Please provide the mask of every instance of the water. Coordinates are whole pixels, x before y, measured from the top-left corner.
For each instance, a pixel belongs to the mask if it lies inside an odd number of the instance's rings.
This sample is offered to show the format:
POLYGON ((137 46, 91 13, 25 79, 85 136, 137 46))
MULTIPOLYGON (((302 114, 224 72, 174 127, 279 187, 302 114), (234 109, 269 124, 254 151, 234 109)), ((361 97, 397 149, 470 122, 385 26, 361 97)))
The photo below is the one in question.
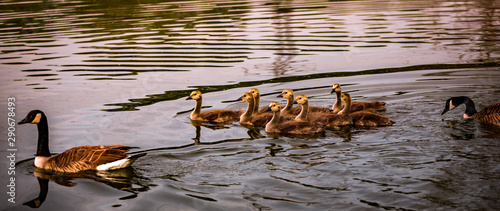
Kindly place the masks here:
MULTIPOLYGON (((447 98, 465 94, 473 99, 479 109, 500 100, 500 84, 498 32, 500 28, 499 1, 379 1, 84 1, 5 1, 1 3, 0 56, 2 98, 16 97, 16 120, 20 121, 31 109, 42 109, 49 117, 51 151, 57 154, 73 146, 121 143, 139 147, 149 153, 130 168, 116 172, 55 175, 36 171, 32 164, 37 134, 34 125, 16 126, 16 204, 6 203, 8 195, 1 194, 1 209, 32 209, 23 204, 41 196, 41 210, 68 209, 197 210, 243 209, 248 210, 358 210, 362 209, 417 210, 494 210, 500 207, 499 127, 462 119, 464 106, 440 116, 447 98), (379 128, 353 128, 329 132, 317 138, 267 137, 264 131, 252 131, 235 123, 222 128, 194 127, 187 118, 195 102, 184 100, 192 90, 199 89, 204 93, 204 108, 236 109, 245 108, 246 103, 234 101, 250 88, 257 87, 262 94, 261 108, 273 101, 285 102, 275 97, 284 89, 293 89, 296 93, 308 95, 313 106, 331 106, 334 101, 329 89, 337 82, 357 100, 368 101, 377 100, 386 101, 388 109, 383 114, 397 122, 394 126, 379 128)), ((8 180, 6 159, 2 159, 2 189, 5 194, 8 180)), ((1 133, 6 137, 7 124, 0 124, 1 133)), ((0 145, 2 156, 7 156, 5 143, 0 145)))

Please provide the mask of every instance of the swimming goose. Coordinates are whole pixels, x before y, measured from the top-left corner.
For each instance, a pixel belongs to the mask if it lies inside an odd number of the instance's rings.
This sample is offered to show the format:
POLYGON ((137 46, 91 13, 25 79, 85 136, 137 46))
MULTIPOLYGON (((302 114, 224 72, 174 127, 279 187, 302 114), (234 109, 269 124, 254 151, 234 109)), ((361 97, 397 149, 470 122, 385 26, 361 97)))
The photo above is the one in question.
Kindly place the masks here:
POLYGON ((395 123, 394 121, 387 117, 377 114, 366 111, 362 111, 352 112, 351 114, 351 107, 352 99, 349 93, 342 93, 341 99, 345 104, 344 108, 341 111, 340 110, 338 114, 347 114, 352 117, 354 125, 361 126, 375 127, 380 126, 389 126, 395 123))
POLYGON ((491 123, 496 125, 500 125, 500 102, 498 103, 492 104, 482 109, 481 111, 477 112, 474 102, 468 97, 464 96, 457 97, 453 97, 447 100, 442 115, 446 113, 446 112, 455 108, 462 104, 465 104, 466 108, 465 112, 463 116, 464 118, 468 118, 475 119, 485 122, 491 123))
POLYGON ((262 108, 264 109, 259 109, 260 101, 260 91, 256 88, 251 88, 249 92, 252 93, 252 94, 254 98, 254 106, 253 115, 257 115, 266 112, 267 108, 268 107, 262 108))
POLYGON ((69 149, 55 156, 51 156, 49 149, 49 135, 47 118, 43 112, 39 110, 32 110, 24 119, 18 123, 19 125, 28 123, 37 124, 38 130, 38 140, 37 149, 35 157, 35 166, 42 169, 64 172, 71 172, 71 173, 88 170, 111 170, 123 168, 130 166, 136 159, 147 154, 143 153, 134 155, 127 155, 128 150, 136 147, 132 147, 124 145, 81 146, 75 147, 69 149))
MULTIPOLYGON (((351 112, 362 111, 382 111, 386 110, 385 102, 376 101, 368 102, 364 102, 355 101, 351 102, 351 112)), ((331 94, 336 93, 336 100, 332 107, 333 113, 337 113, 341 110, 342 110, 344 106, 342 104, 341 98, 342 92, 340 84, 333 84, 331 94)))
MULTIPOLYGON (((281 115, 291 115, 295 116, 300 114, 302 110, 301 106, 293 108, 294 100, 294 93, 293 91, 289 89, 284 89, 281 94, 276 97, 280 98, 284 98, 287 99, 287 103, 285 107, 281 110, 281 115)), ((309 111, 307 111, 312 113, 315 112, 331 113, 331 110, 328 108, 312 106, 309 106, 309 111)))
POLYGON ((297 121, 303 121, 320 122, 330 129, 336 129, 342 126, 347 126, 353 124, 353 120, 349 115, 343 114, 324 113, 320 112, 313 113, 310 115, 308 114, 309 106, 308 99, 306 95, 298 95, 294 103, 300 104, 302 108, 301 113, 294 119, 297 121))
POLYGON ((271 120, 266 124, 265 129, 266 133, 274 133, 291 134, 300 135, 315 134, 325 132, 322 124, 318 123, 302 121, 287 121, 280 123, 279 118, 280 120, 281 107, 279 102, 271 102, 268 109, 273 112, 273 116, 271 120))
MULTIPOLYGON (((249 125, 257 127, 262 127, 266 125, 271 119, 273 116, 273 114, 269 112, 265 112, 260 114, 254 115, 253 112, 254 112, 255 100, 253 94, 249 92, 245 92, 238 100, 242 100, 248 103, 248 106, 245 112, 241 115, 240 120, 240 124, 247 125, 249 125)), ((282 117, 281 116, 280 121, 284 121, 293 119, 294 118, 288 117, 282 117)))
POLYGON ((242 113, 238 111, 228 110, 217 109, 206 111, 202 113, 201 114, 202 102, 202 93, 198 90, 194 90, 196 91, 192 91, 190 95, 186 100, 196 100, 196 105, 190 116, 190 119, 196 121, 210 122, 219 123, 226 123, 234 121, 238 121, 239 117, 242 113))

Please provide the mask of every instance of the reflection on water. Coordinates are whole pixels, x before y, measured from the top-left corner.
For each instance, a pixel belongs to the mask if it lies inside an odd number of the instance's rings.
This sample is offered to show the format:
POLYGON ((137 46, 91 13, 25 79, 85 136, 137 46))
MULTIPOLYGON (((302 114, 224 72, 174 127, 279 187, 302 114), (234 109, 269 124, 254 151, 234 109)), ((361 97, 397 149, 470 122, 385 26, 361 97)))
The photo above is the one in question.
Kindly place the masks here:
MULTIPOLYGON (((16 96, 16 112, 40 109, 51 114, 51 148, 55 153, 79 145, 123 144, 141 147, 148 155, 120 174, 87 173, 76 175, 43 174, 32 170, 32 162, 18 162, 17 192, 20 203, 7 209, 27 209, 31 206, 47 209, 77 209, 96 210, 118 207, 129 210, 223 210, 227 209, 286 210, 363 210, 367 209, 410 210, 446 209, 489 210, 498 209, 499 183, 499 127, 461 119, 462 111, 456 109, 445 116, 439 115, 447 98, 466 94, 475 101, 478 110, 498 101, 500 94, 498 1, 475 0, 467 1, 430 0, 372 1, 280 0, 182 1, 32 1, 12 0, 0 3, 0 60, 2 97, 16 96), (194 88, 204 92, 204 108, 242 109, 246 104, 234 101, 252 86, 262 91, 261 106, 277 100, 276 95, 286 88, 307 95, 313 105, 328 107, 335 102, 330 90, 333 83, 340 83, 356 100, 388 102, 385 114, 396 122, 395 126, 379 128, 352 128, 327 132, 321 137, 267 137, 265 132, 243 127, 236 123, 224 126, 191 123, 187 117, 194 105, 184 100, 194 88)), ((18 158, 32 160, 37 132, 18 128, 18 158)))
POLYGON ((113 188, 131 193, 130 195, 119 198, 119 200, 124 200, 136 198, 139 193, 150 190, 149 184, 147 184, 149 179, 137 174, 132 168, 126 168, 113 171, 101 171, 97 172, 93 171, 89 171, 77 173, 70 173, 50 172, 39 168, 35 168, 34 175, 37 178, 39 187, 39 193, 37 197, 22 204, 34 208, 38 208, 42 206, 47 197, 49 190, 49 181, 55 182, 59 185, 70 187, 77 185, 78 184, 71 181, 81 178, 93 180, 99 183, 105 184, 113 188))

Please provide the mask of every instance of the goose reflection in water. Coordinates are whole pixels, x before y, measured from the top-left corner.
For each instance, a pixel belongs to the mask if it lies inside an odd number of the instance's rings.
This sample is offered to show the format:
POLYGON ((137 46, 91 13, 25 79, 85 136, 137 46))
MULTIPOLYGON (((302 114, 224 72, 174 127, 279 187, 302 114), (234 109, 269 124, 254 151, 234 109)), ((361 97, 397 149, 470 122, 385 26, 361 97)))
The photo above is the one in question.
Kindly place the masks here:
POLYGON ((131 193, 132 194, 118 199, 123 200, 136 198, 139 193, 148 191, 151 188, 146 184, 142 184, 146 181, 149 181, 149 179, 139 175, 135 171, 132 167, 131 167, 110 171, 87 171, 76 173, 64 173, 47 171, 36 167, 34 174, 37 178, 40 190, 38 197, 22 204, 34 208, 39 208, 47 198, 49 188, 48 185, 50 180, 60 185, 68 187, 72 187, 78 184, 71 181, 73 180, 81 178, 94 180, 94 181, 105 184, 113 188, 131 193))

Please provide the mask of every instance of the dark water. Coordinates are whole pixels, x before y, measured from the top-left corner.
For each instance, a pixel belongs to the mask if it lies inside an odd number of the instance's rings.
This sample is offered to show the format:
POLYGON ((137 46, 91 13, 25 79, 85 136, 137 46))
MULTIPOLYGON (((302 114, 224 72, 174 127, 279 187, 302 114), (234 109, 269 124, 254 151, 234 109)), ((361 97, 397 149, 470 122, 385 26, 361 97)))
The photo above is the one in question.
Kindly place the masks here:
MULTIPOLYGON (((7 143, 0 144, 2 157, 0 207, 8 210, 29 209, 35 198, 43 199, 39 210, 63 209, 96 210, 108 209, 197 210, 244 209, 251 210, 495 210, 500 208, 500 127, 462 119, 464 106, 440 116, 445 100, 452 96, 467 95, 475 101, 478 110, 500 100, 500 47, 499 43, 500 17, 498 1, 481 0, 469 1, 380 1, 23 1, 1 1, 0 44, 1 96, 5 106, 0 113, 7 117, 7 98, 16 97, 16 118, 19 122, 31 109, 41 109, 48 115, 52 152, 59 153, 73 146, 121 143, 139 147, 149 153, 130 168, 114 172, 61 175, 35 171, 33 163, 37 135, 35 125, 16 126, 16 204, 7 202, 7 143), (247 107, 245 103, 234 101, 253 86, 262 92, 261 107, 280 99, 275 97, 284 89, 292 89, 298 94, 307 94, 314 106, 331 106, 334 101, 329 89, 337 82, 357 100, 368 101, 377 100, 386 101, 388 109, 383 114, 397 122, 394 126, 379 128, 352 128, 329 132, 318 138, 269 137, 262 131, 252 131, 235 123, 219 129, 191 126, 188 116, 195 102, 184 100, 192 90, 199 89, 204 93, 204 108, 238 109, 247 107)), ((2 137, 7 137, 7 124, 0 124, 2 137)))

